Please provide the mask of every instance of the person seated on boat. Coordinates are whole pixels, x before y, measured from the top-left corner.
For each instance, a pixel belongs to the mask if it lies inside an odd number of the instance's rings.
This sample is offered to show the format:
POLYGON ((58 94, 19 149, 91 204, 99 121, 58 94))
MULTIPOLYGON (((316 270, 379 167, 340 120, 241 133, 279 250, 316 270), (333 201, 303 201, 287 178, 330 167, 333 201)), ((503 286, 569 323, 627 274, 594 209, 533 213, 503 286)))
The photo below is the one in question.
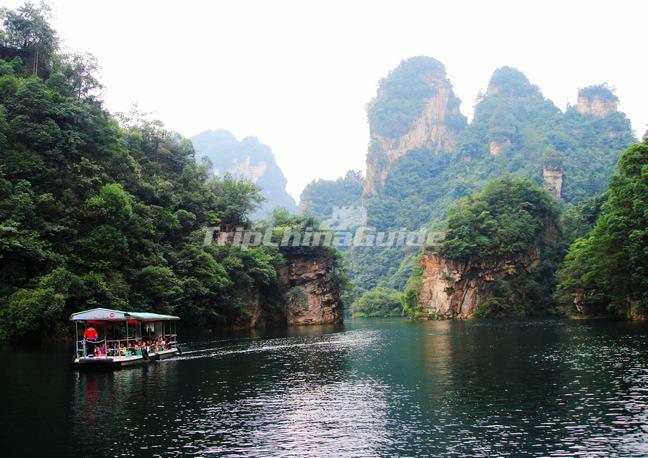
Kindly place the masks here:
POLYGON ((136 353, 135 345, 134 342, 130 341, 129 341, 127 349, 127 355, 130 356, 134 356, 136 353))
POLYGON ((123 342, 121 342, 119 348, 119 355, 122 356, 126 356, 126 347, 123 342))
POLYGON ((166 348, 166 341, 165 341, 163 336, 160 336, 158 339, 158 346, 160 351, 165 350, 166 348))
POLYGON ((105 358, 107 355, 107 349, 105 343, 98 347, 98 352, 97 356, 105 358))

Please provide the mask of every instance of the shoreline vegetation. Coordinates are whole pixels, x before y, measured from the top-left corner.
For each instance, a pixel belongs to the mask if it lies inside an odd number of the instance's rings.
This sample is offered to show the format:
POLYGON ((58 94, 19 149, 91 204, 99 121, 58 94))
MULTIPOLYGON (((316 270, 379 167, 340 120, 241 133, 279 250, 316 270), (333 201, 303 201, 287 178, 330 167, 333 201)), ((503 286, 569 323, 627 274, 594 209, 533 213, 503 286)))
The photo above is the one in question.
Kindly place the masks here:
MULTIPOLYGON (((198 161, 190 140, 137 112, 113 115, 104 108, 96 75, 98 64, 90 54, 61 54, 57 32, 50 27, 48 6, 28 3, 14 10, 3 8, 0 20, 0 286, 0 341, 27 342, 70 334, 68 318, 72 312, 98 307, 179 315, 187 326, 234 328, 260 325, 286 326, 285 283, 294 280, 279 273, 297 258, 320 262, 330 307, 334 308, 347 279, 336 248, 323 247, 301 252, 290 248, 259 247, 243 251, 230 246, 203 246, 205 226, 252 228, 251 216, 263 201, 259 186, 227 176, 210 176, 211 164, 198 161)), ((266 224, 289 230, 318 225, 317 219, 276 212, 266 224)))
POLYGON ((296 323, 318 323, 311 306, 322 306, 322 314, 341 321, 341 296, 355 317, 409 317, 415 319, 557 315, 582 319, 644 319, 648 317, 648 140, 637 144, 625 114, 616 111, 618 99, 607 85, 591 86, 580 91, 578 106, 559 111, 520 71, 505 66, 494 73, 487 92, 478 98, 473 121, 467 123, 441 62, 424 56, 408 59, 381 81, 377 97, 368 106, 372 134, 367 173, 373 182, 354 171, 335 181, 316 180, 303 191, 303 215, 292 215, 281 207, 261 222, 251 218, 264 202, 261 188, 249 181, 213 175, 214 165, 197 157, 191 141, 138 111, 113 115, 103 107, 97 60, 89 54, 63 54, 46 5, 26 4, 14 10, 3 7, 0 26, 0 341, 16 342, 64 337, 70 332, 66 320, 72 312, 97 306, 180 315, 187 325, 215 329, 287 325, 286 315, 293 313, 296 323), (295 232, 305 236, 316 230, 331 238, 333 233, 321 220, 343 221, 351 232, 364 224, 385 232, 407 227, 446 234, 438 254, 416 246, 309 247, 272 245, 295 232), (236 234, 239 228, 268 236, 273 243, 245 248, 204 243, 206 227, 236 234), (443 112, 426 114, 447 121, 443 129, 427 132, 418 119, 434 108, 443 112), (410 133, 422 143, 401 151, 397 139, 410 133), (596 97, 606 102, 595 109, 588 97, 596 97), (311 277, 322 278, 326 285, 309 283, 311 277), (448 106, 430 103, 440 97, 448 106))

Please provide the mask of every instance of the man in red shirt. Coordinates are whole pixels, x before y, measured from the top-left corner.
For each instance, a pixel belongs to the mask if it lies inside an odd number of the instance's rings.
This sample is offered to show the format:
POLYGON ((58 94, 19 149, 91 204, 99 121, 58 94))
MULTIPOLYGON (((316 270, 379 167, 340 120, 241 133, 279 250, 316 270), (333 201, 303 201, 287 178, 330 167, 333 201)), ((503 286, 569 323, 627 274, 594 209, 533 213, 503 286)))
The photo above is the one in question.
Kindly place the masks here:
POLYGON ((93 341, 97 340, 98 336, 98 334, 96 330, 91 326, 90 326, 85 330, 83 335, 86 340, 93 341))
POLYGON ((95 343, 98 337, 98 333, 94 327, 90 326, 83 332, 84 341, 85 353, 87 355, 93 355, 94 353, 95 343))

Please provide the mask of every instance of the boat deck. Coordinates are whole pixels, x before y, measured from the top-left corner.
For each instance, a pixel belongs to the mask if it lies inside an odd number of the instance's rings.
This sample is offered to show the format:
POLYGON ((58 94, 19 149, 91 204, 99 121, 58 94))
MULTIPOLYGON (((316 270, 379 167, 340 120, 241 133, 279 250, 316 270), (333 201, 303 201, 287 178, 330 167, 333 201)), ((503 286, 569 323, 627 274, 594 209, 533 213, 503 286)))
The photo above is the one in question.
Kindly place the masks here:
POLYGON ((119 356, 101 356, 97 357, 93 356, 76 358, 73 362, 74 367, 81 369, 104 368, 106 369, 126 367, 152 362, 157 360, 170 358, 180 353, 178 348, 173 348, 149 354, 148 358, 145 358, 141 355, 119 356))

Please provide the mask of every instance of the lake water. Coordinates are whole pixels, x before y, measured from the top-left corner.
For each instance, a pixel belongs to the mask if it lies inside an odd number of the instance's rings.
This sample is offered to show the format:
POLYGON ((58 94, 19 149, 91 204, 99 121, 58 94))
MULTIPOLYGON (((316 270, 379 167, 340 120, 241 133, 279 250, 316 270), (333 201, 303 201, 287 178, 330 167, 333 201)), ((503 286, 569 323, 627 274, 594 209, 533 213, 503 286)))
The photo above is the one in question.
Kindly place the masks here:
POLYGON ((648 325, 644 323, 551 320, 434 322, 414 323, 399 319, 383 320, 352 320, 341 327, 312 327, 191 342, 180 358, 115 372, 78 373, 68 366, 72 351, 54 346, 50 352, 0 349, 0 456, 231 456, 306 456, 571 455, 648 455, 648 325))

